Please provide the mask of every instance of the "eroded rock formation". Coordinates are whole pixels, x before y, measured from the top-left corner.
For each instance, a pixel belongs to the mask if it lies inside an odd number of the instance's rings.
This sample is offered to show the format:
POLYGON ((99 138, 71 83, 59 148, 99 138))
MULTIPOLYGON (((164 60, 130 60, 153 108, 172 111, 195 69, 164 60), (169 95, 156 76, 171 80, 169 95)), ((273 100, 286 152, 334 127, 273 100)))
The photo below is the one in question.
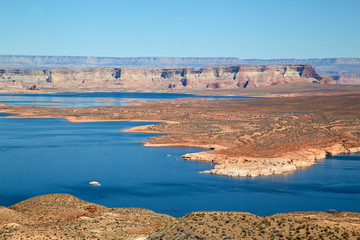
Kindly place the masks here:
POLYGON ((325 76, 332 79, 336 81, 337 84, 344 85, 360 85, 360 74, 330 74, 328 75, 323 75, 325 76))
POLYGON ((208 66, 233 65, 245 64, 248 65, 267 65, 300 64, 305 64, 314 66, 317 71, 321 74, 360 74, 360 58, 326 58, 304 59, 241 59, 234 57, 99 57, 77 56, 39 56, 17 55, 0 55, 0 68, 43 69, 68 68, 92 68, 96 67, 119 68, 194 68, 198 69, 208 66))
POLYGON ((55 69, 51 70, 27 69, 0 69, 0 88, 14 91, 24 89, 29 89, 36 84, 37 89, 66 89, 74 91, 79 89, 106 90, 148 90, 183 89, 215 89, 219 88, 226 89, 242 88, 261 87, 294 82, 303 82, 332 84, 336 82, 329 78, 322 78, 311 65, 233 65, 229 66, 206 67, 198 70, 191 68, 157 69, 112 68, 55 69))

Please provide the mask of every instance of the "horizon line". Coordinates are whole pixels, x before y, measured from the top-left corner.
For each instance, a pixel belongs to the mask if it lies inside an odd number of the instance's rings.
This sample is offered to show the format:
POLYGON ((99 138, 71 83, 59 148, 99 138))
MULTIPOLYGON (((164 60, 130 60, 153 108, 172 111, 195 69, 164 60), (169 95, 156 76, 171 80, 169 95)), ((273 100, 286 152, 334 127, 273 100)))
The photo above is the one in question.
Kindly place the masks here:
POLYGON ((360 57, 326 57, 320 58, 322 57, 301 58, 250 58, 230 57, 186 57, 174 56, 170 57, 158 56, 146 56, 130 57, 132 56, 124 57, 116 57, 102 56, 98 56, 72 55, 37 55, 17 54, 0 54, 0 56, 12 56, 33 57, 73 57, 94 58, 120 58, 118 59, 125 58, 226 58, 231 59, 231 58, 235 59, 244 60, 300 60, 321 59, 360 59, 360 57))

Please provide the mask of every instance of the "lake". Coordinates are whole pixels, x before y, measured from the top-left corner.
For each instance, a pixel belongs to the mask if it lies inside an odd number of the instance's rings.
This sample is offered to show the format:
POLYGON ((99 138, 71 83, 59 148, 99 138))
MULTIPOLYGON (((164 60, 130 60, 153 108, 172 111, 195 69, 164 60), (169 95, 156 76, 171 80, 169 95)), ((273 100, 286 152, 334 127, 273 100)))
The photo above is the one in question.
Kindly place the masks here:
MULTIPOLYGON (((279 212, 321 210, 329 209, 360 212, 360 179, 358 174, 360 169, 360 154, 344 155, 329 157, 319 162, 313 167, 305 168, 285 175, 250 178, 236 178, 198 173, 212 167, 208 163, 182 160, 181 155, 202 150, 197 148, 144 147, 140 142, 157 135, 151 134, 117 132, 122 129, 152 123, 119 122, 71 123, 61 119, 13 119, 1 118, 8 115, 0 112, 0 195, 0 205, 8 206, 37 195, 53 193, 68 193, 85 200, 110 207, 141 207, 178 217, 193 211, 204 210, 245 211, 260 215, 269 215, 279 212), (102 182, 101 188, 88 185, 92 180, 102 182)), ((91 105, 92 94, 88 93, 86 97, 74 94, 70 94, 68 101, 74 103, 78 97, 79 102, 73 105, 78 106, 84 103, 91 105)), ((179 96, 157 94, 150 96, 146 94, 139 94, 145 99, 164 99, 179 96)), ((96 101, 111 98, 115 100, 116 96, 109 97, 110 94, 93 94, 96 101)), ((26 103, 45 101, 29 95, 32 100, 26 103)), ((128 98, 135 99, 131 94, 128 98)), ((16 104, 22 104, 20 99, 16 104)), ((27 96, 18 96, 23 99, 27 96)), ((48 103, 54 103, 47 99, 48 103)))
POLYGON ((36 106, 43 106, 67 108, 77 107, 114 106, 122 106, 129 105, 128 100, 136 100, 140 101, 151 100, 174 99, 193 97, 200 97, 213 100, 220 99, 230 99, 253 98, 260 98, 258 97, 228 96, 202 96, 189 94, 171 93, 154 93, 132 92, 126 92, 122 93, 116 92, 95 92, 91 93, 65 93, 43 94, 0 94, 0 102, 11 105, 36 106))

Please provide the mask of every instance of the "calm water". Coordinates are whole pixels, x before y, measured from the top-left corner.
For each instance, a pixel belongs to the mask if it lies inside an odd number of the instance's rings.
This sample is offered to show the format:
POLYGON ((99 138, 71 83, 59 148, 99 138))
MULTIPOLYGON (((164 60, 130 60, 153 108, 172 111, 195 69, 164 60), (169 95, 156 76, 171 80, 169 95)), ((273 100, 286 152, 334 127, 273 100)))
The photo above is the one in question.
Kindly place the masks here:
MULTIPOLYGON (((331 157, 319 162, 316 166, 297 171, 288 175, 251 178, 233 178, 197 173, 212 167, 207 163, 183 160, 180 156, 185 153, 201 151, 195 148, 175 148, 143 147, 140 142, 155 134, 121 133, 117 130, 145 124, 146 123, 120 122, 70 123, 62 119, 12 119, 0 118, 0 205, 7 206, 36 195, 52 193, 69 193, 85 200, 111 207, 141 207, 176 216, 180 216, 195 210, 225 210, 246 211, 261 215, 269 215, 279 212, 334 209, 341 211, 353 211, 360 212, 360 154, 331 157), (101 182, 101 187, 88 186, 88 182, 94 180, 101 182), (172 157, 165 157, 170 153, 172 157)), ((7 115, 0 112, 0 117, 7 115)))
POLYGON ((131 92, 127 93, 112 92, 101 92, 97 93, 66 93, 44 94, 0 94, 0 102, 11 105, 22 105, 26 106, 31 105, 46 106, 67 108, 72 107, 80 107, 103 106, 121 106, 128 105, 127 100, 151 100, 172 99, 192 97, 201 97, 209 99, 243 98, 255 98, 253 97, 245 97, 233 96, 229 97, 219 96, 201 96, 188 94, 168 93, 135 93, 131 92))

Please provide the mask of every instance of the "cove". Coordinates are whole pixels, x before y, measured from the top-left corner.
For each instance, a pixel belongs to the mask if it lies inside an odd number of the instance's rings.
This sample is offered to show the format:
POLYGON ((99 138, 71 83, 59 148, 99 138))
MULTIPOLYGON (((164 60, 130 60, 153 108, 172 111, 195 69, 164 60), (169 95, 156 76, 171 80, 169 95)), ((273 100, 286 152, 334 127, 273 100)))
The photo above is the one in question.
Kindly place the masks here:
MULTIPOLYGON (((334 156, 320 161, 314 166, 283 175, 251 178, 235 178, 197 173, 212 167, 209 163, 190 161, 185 161, 181 158, 182 154, 204 150, 193 148, 144 147, 140 142, 156 134, 128 133, 118 132, 119 130, 152 123, 119 122, 71 123, 61 119, 16 119, 0 118, 0 205, 8 206, 34 196, 52 193, 68 193, 85 200, 110 207, 141 207, 178 217, 194 211, 203 210, 236 211, 245 211, 260 215, 269 215, 281 212, 335 209, 339 211, 349 211, 360 212, 360 181, 358 175, 360 168, 360 154, 334 156), (93 180, 101 182, 101 187, 88 186, 88 182, 93 180)), ((8 116, 3 112, 0 116, 8 116)))

